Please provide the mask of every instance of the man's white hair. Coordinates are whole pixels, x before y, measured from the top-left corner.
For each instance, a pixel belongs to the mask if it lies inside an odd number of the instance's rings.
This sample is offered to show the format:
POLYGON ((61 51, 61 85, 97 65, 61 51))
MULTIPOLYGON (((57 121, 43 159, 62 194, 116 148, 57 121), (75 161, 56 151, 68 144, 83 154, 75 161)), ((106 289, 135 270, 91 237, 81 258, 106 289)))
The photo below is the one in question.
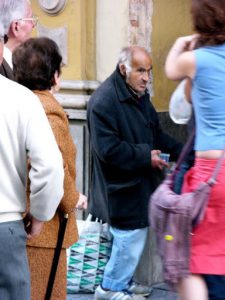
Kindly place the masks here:
POLYGON ((126 70, 126 75, 130 75, 129 74, 132 70, 132 65, 131 67, 132 59, 132 51, 131 47, 124 47, 119 54, 118 61, 119 66, 121 64, 123 64, 125 66, 126 70))
POLYGON ((27 3, 29 3, 29 1, 27 0, 0 0, 0 35, 2 35, 2 36, 8 33, 10 26, 10 25, 13 21, 24 17, 26 12, 27 3))
POLYGON ((119 54, 118 61, 118 65, 124 64, 123 65, 125 66, 126 70, 126 74, 128 77, 132 70, 132 67, 133 53, 138 50, 139 52, 140 50, 144 52, 150 57, 150 54, 147 49, 144 48, 140 46, 134 45, 132 46, 122 48, 121 52, 119 54))

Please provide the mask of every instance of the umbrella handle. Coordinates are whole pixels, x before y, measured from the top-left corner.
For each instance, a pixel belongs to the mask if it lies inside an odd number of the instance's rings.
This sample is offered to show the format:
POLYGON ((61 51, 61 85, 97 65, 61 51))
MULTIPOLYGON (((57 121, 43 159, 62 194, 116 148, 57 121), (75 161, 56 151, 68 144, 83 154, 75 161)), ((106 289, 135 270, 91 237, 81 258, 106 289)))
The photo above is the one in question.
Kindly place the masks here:
POLYGON ((45 296, 45 300, 50 300, 51 298, 52 291, 56 274, 59 260, 63 242, 67 224, 69 214, 64 214, 62 222, 60 224, 58 234, 57 244, 55 250, 50 273, 47 287, 45 296))

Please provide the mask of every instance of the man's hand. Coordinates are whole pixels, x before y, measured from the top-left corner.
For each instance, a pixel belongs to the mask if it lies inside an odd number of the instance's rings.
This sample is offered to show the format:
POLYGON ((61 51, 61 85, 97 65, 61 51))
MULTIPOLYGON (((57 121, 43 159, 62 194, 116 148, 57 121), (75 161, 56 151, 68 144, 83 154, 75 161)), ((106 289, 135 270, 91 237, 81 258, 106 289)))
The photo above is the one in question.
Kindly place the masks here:
POLYGON ((35 218, 29 213, 27 213, 27 214, 23 220, 24 222, 25 230, 27 233, 27 239, 31 239, 36 236, 39 235, 42 229, 44 222, 40 221, 35 218))
POLYGON ((172 48, 174 47, 177 51, 179 50, 181 52, 186 51, 190 51, 194 49, 196 44, 198 40, 199 35, 198 34, 194 34, 192 35, 184 36, 177 38, 177 39, 174 44, 172 48))
POLYGON ((83 209, 87 209, 87 197, 84 195, 80 193, 79 196, 78 203, 77 201, 76 209, 82 210, 83 209))
POLYGON ((152 150, 151 153, 151 164, 153 168, 157 168, 161 170, 165 167, 168 167, 169 166, 168 163, 167 163, 159 157, 159 154, 162 152, 159 150, 152 150))

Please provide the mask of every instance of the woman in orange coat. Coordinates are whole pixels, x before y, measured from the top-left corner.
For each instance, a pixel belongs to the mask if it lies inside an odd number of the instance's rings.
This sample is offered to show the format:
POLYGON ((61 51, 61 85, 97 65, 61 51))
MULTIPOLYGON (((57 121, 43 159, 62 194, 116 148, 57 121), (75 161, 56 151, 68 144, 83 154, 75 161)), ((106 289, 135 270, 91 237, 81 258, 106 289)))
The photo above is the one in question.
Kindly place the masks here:
POLYGON ((46 113, 58 145, 61 151, 64 163, 64 195, 58 208, 57 212, 52 220, 44 224, 41 234, 27 242, 27 249, 31 275, 31 300, 43 300, 45 295, 47 285, 55 248, 56 246, 60 220, 65 213, 69 214, 67 226, 54 285, 51 299, 61 300, 66 299, 66 276, 67 272, 66 257, 66 249, 78 240, 78 235, 75 217, 75 209, 77 205, 82 206, 85 199, 81 197, 78 205, 79 195, 75 185, 76 173, 75 167, 76 151, 69 129, 69 123, 66 114, 61 106, 53 96, 53 90, 59 83, 62 58, 55 42, 48 38, 37 38, 28 40, 17 48, 13 54, 13 67, 15 80, 32 90, 37 95, 41 102, 46 113))

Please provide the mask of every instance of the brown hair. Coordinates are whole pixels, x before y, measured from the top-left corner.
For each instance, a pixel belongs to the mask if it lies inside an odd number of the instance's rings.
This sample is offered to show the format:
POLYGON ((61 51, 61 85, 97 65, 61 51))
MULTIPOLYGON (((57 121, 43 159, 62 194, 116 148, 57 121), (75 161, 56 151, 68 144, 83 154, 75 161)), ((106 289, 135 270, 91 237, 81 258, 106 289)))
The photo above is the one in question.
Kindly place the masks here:
POLYGON ((198 41, 200 45, 216 45, 225 43, 225 0, 192 0, 191 13, 192 14, 194 30, 199 33, 199 37, 198 41))
POLYGON ((32 90, 45 90, 50 89, 55 83, 54 75, 56 71, 60 74, 61 72, 61 67, 62 57, 60 53, 59 49, 56 43, 52 40, 46 37, 41 37, 37 38, 30 38, 15 49, 12 56, 13 66, 14 80, 32 90))

